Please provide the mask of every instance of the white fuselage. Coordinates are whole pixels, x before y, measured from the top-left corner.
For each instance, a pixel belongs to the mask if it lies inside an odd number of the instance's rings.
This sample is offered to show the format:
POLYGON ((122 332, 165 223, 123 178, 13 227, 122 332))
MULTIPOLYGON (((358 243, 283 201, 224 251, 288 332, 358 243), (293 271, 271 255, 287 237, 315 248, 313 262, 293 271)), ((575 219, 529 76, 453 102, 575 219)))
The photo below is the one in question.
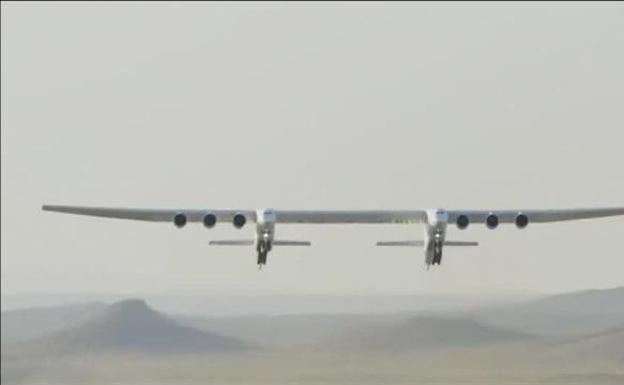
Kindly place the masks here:
POLYGON ((434 260, 436 254, 436 243, 441 251, 445 237, 448 220, 448 213, 443 209, 431 209, 426 211, 426 217, 424 225, 424 245, 425 261, 426 265, 430 265, 437 261, 434 260))
POLYGON ((271 209, 258 209, 256 212, 257 221, 256 226, 255 243, 262 241, 269 243, 273 242, 275 231, 275 223, 276 219, 275 212, 271 209))

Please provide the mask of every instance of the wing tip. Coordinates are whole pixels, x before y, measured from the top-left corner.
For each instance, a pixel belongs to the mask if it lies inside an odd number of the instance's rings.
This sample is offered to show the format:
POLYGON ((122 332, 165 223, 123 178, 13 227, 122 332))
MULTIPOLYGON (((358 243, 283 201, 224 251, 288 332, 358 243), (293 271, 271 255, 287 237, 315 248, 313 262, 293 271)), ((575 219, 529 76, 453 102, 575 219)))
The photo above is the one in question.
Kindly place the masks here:
POLYGON ((47 204, 43 204, 41 207, 41 210, 44 211, 62 211, 66 209, 70 208, 70 206, 52 205, 47 204))

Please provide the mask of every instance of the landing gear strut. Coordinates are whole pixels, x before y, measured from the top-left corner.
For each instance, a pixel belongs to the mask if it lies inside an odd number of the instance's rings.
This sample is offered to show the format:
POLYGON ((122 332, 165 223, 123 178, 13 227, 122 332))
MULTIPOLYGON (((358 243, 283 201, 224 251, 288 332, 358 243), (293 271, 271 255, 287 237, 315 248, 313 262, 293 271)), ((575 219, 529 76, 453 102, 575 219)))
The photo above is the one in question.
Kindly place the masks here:
POLYGON ((270 242, 262 240, 258 242, 257 248, 258 256, 257 262, 259 266, 265 265, 267 261, 267 256, 269 251, 271 250, 272 246, 270 242))
POLYGON ((437 241, 435 242, 434 243, 434 251, 433 262, 434 266, 436 264, 440 265, 441 264, 442 254, 442 242, 437 241))

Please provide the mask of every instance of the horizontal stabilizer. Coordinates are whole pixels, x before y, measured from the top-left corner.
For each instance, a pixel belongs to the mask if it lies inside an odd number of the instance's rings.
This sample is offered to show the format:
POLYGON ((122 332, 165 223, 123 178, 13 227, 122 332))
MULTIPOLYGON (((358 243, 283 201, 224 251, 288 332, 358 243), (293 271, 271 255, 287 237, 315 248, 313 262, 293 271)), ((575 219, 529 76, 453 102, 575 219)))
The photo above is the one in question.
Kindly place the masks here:
POLYGON ((208 243, 211 245, 215 245, 234 246, 253 246, 255 241, 251 240, 212 240, 208 243))
MULTIPOLYGON (((252 246, 255 244, 254 240, 212 240, 208 243, 211 245, 234 246, 252 246)), ((270 243, 274 246, 310 246, 312 242, 306 241, 297 241, 279 240, 275 240, 270 243)))
MULTIPOLYGON (((413 241, 385 241, 377 242, 377 246, 397 246, 418 247, 424 247, 424 241, 418 240, 413 241)), ((478 242, 468 241, 444 241, 444 246, 478 246, 478 242)))
POLYGON ((444 241, 444 245, 447 246, 478 246, 478 242, 470 241, 444 241))
POLYGON ((420 240, 417 240, 413 241, 383 241, 377 242, 376 246, 399 246, 418 247, 423 247, 424 245, 424 241, 420 240))
POLYGON ((311 246, 311 242, 307 241, 297 241, 277 240, 273 240, 271 245, 278 246, 311 246))

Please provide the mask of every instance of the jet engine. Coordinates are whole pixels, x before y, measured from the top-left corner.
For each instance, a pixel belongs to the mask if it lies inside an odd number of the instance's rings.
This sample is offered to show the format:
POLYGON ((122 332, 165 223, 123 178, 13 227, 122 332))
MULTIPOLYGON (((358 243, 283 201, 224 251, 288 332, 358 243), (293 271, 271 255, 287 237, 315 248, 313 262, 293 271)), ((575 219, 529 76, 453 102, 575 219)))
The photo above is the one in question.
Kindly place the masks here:
POLYGON ((182 213, 179 213, 175 215, 173 219, 174 224, 177 228, 181 228, 185 226, 187 222, 187 217, 186 215, 182 213))
POLYGON ((515 218, 515 223, 517 228, 522 229, 526 228, 529 222, 528 216, 522 213, 519 213, 515 218))
POLYGON ((242 214, 238 213, 234 215, 233 220, 233 224, 235 228, 239 229, 243 227, 246 223, 246 217, 242 214))
POLYGON ((216 215, 212 213, 207 213, 203 218, 203 223, 205 227, 210 228, 214 227, 216 225, 217 219, 216 215))
POLYGON ((486 226, 490 229, 494 229, 498 226, 499 222, 499 220, 498 216, 492 213, 490 213, 486 218, 486 226))
POLYGON ((469 224, 469 218, 465 215, 462 214, 457 217, 456 222, 457 227, 462 230, 467 228, 469 224))

